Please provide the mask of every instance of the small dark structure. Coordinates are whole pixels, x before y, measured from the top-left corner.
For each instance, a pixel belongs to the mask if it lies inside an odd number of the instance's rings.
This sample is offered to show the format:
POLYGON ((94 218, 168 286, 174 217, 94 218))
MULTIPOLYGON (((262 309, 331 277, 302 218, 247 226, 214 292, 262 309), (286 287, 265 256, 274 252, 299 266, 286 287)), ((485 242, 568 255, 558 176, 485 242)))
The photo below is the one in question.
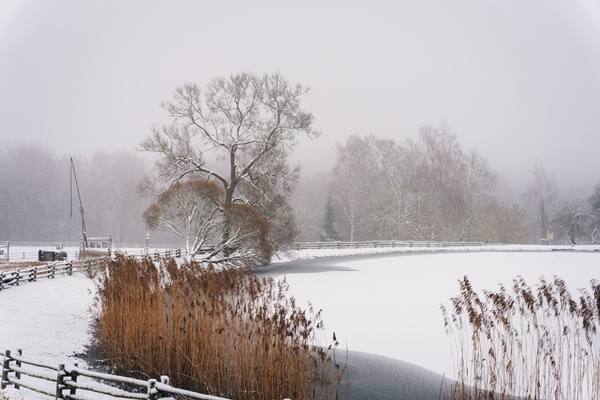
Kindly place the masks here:
POLYGON ((39 250, 38 253, 38 261, 63 261, 67 259, 67 253, 64 251, 53 251, 39 250))

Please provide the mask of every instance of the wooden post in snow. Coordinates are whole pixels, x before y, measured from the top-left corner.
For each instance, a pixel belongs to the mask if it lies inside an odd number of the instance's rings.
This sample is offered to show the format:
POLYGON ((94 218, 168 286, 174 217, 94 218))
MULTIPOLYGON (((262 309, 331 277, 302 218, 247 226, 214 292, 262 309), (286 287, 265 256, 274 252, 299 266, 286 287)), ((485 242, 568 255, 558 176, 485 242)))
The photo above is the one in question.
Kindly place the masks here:
POLYGON ((10 362, 14 360, 10 357, 10 350, 5 350, 4 354, 4 358, 2 366, 2 372, 0 384, 0 389, 5 389, 6 387, 9 383, 8 376, 9 372, 11 372, 10 366, 10 362))

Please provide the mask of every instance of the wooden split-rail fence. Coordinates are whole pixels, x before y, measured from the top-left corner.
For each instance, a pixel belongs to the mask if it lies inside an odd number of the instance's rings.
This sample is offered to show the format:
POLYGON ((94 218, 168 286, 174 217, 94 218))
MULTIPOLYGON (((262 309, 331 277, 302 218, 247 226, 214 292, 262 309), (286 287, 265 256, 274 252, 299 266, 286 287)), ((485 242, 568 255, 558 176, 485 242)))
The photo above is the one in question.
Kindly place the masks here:
POLYGON ((98 258, 92 259, 76 261, 56 262, 52 262, 44 265, 32 266, 10 270, 0 270, 0 291, 7 288, 20 285, 29 282, 34 282, 40 279, 47 278, 54 278, 60 275, 72 275, 73 271, 88 270, 98 267, 104 258, 98 258))
MULTIPOLYGON (((90 270, 97 267, 107 256, 92 259, 60 262, 53 262, 40 266, 33 266, 11 270, 0 270, 0 291, 8 287, 19 285, 26 282, 34 282, 41 278, 53 278, 58 275, 64 274, 69 275, 78 270, 90 270)), ((292 250, 323 249, 356 249, 402 247, 426 248, 443 247, 465 247, 470 246, 480 247, 487 244, 480 242, 450 242, 418 241, 374 240, 376 241, 344 242, 338 241, 292 243, 288 248, 292 250)), ((177 249, 168 249, 145 254, 130 255, 137 258, 150 257, 156 261, 163 257, 169 258, 173 257, 180 258, 182 254, 186 254, 185 250, 177 249)), ((211 246, 205 246, 204 251, 212 250, 211 246)))
MULTIPOLYGON (((87 271, 93 275, 93 270, 97 269, 102 263, 106 260, 107 256, 74 261, 52 262, 42 265, 31 266, 9 270, 0 270, 0 291, 14 286, 18 286, 24 283, 33 282, 45 278, 54 278, 60 275, 71 275, 76 271, 87 271)), ((136 258, 149 257, 156 261, 163 257, 169 258, 173 257, 177 258, 181 257, 182 250, 177 249, 173 250, 165 250, 148 254, 131 256, 136 258)))
POLYGON ((474 246, 478 247, 486 245, 486 243, 480 242, 466 242, 462 241, 458 242, 434 241, 407 241, 385 240, 375 240, 373 241, 356 241, 352 242, 332 241, 317 242, 293 243, 289 248, 293 250, 320 249, 350 249, 373 248, 408 247, 419 247, 423 248, 444 247, 461 247, 474 246))
POLYGON ((24 358, 20 349, 16 353, 6 350, 0 354, 3 358, 0 385, 0 389, 4 389, 11 385, 18 389, 24 388, 55 399, 65 399, 80 400, 104 398, 141 399, 148 399, 153 400, 167 397, 180 396, 191 399, 212 400, 227 400, 226 398, 198 393, 169 386, 169 377, 163 376, 158 379, 143 380, 127 377, 91 371, 79 367, 77 363, 70 365, 62 364, 55 366, 24 358))

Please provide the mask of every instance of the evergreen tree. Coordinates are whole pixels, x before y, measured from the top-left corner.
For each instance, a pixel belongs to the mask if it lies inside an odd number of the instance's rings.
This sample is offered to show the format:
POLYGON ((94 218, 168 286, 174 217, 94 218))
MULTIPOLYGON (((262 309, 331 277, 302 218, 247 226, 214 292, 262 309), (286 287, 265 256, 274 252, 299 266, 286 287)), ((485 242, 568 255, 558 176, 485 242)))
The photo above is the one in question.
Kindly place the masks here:
POLYGON ((334 206, 330 195, 328 196, 327 201, 325 208, 323 227, 324 232, 320 236, 320 241, 337 241, 341 240, 341 239, 334 226, 335 224, 334 206))

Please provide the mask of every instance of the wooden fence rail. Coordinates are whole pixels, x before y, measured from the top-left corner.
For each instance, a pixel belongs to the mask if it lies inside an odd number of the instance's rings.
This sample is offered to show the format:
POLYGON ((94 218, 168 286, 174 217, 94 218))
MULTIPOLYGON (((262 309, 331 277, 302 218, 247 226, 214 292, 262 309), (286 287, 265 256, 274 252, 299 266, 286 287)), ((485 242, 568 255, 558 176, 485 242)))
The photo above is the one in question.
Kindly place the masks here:
POLYGON ((23 357, 21 349, 14 355, 9 349, 0 354, 3 358, 1 373, 0 389, 4 389, 9 385, 13 385, 16 389, 25 388, 56 399, 69 399, 76 400, 97 399, 99 393, 104 398, 141 399, 148 399, 152 400, 175 395, 193 399, 208 400, 228 400, 222 397, 214 396, 171 387, 167 376, 161 376, 159 380, 155 379, 143 380, 127 377, 96 372, 80 368, 77 364, 69 365, 61 364, 56 367, 48 364, 35 361, 23 357), (129 390, 122 389, 126 386, 129 390))
MULTIPOLYGON (((53 278, 58 275, 64 274, 71 275, 73 271, 82 270, 89 270, 97 267, 106 257, 96 257, 98 258, 76 261, 54 262, 41 266, 33 266, 7 271, 0 270, 0 291, 8 287, 17 286, 22 283, 29 282, 33 282, 41 278, 53 278)), ((452 247, 483 246, 487 244, 480 242, 450 242, 416 241, 378 240, 374 241, 346 242, 339 241, 294 243, 287 247, 292 250, 323 249, 351 249, 397 247, 423 247, 427 248, 438 247, 452 247)), ((156 251, 146 254, 130 255, 137 258, 150 257, 156 261, 163 257, 172 257, 179 258, 186 254, 186 251, 181 249, 165 249, 167 250, 156 251)), ((205 250, 210 249, 207 245, 205 250)))
MULTIPOLYGON (((44 265, 32 266, 10 270, 0 270, 0 291, 9 287, 18 286, 23 283, 34 282, 43 278, 53 278, 59 275, 71 275, 75 271, 88 271, 91 275, 95 275, 93 270, 98 268, 103 261, 108 257, 106 256, 82 260, 58 262, 52 262, 44 265)), ((163 257, 173 257, 178 258, 182 256, 182 249, 166 249, 168 250, 157 251, 150 254, 132 255, 131 257, 139 258, 150 257, 156 261, 163 257)))
POLYGON ((318 249, 349 249, 370 248, 393 247, 454 247, 477 246, 482 246, 486 243, 478 242, 450 242, 420 241, 416 241, 377 240, 373 241, 349 242, 334 241, 328 242, 317 242, 293 243, 289 248, 293 250, 318 249))
POLYGON ((92 259, 76 261, 58 262, 52 262, 45 265, 37 266, 31 266, 8 271, 0 270, 0 291, 9 287, 18 286, 23 283, 30 282, 34 282, 39 279, 48 278, 54 278, 59 275, 72 275, 73 271, 85 270, 89 270, 93 268, 97 268, 105 258, 92 259))

